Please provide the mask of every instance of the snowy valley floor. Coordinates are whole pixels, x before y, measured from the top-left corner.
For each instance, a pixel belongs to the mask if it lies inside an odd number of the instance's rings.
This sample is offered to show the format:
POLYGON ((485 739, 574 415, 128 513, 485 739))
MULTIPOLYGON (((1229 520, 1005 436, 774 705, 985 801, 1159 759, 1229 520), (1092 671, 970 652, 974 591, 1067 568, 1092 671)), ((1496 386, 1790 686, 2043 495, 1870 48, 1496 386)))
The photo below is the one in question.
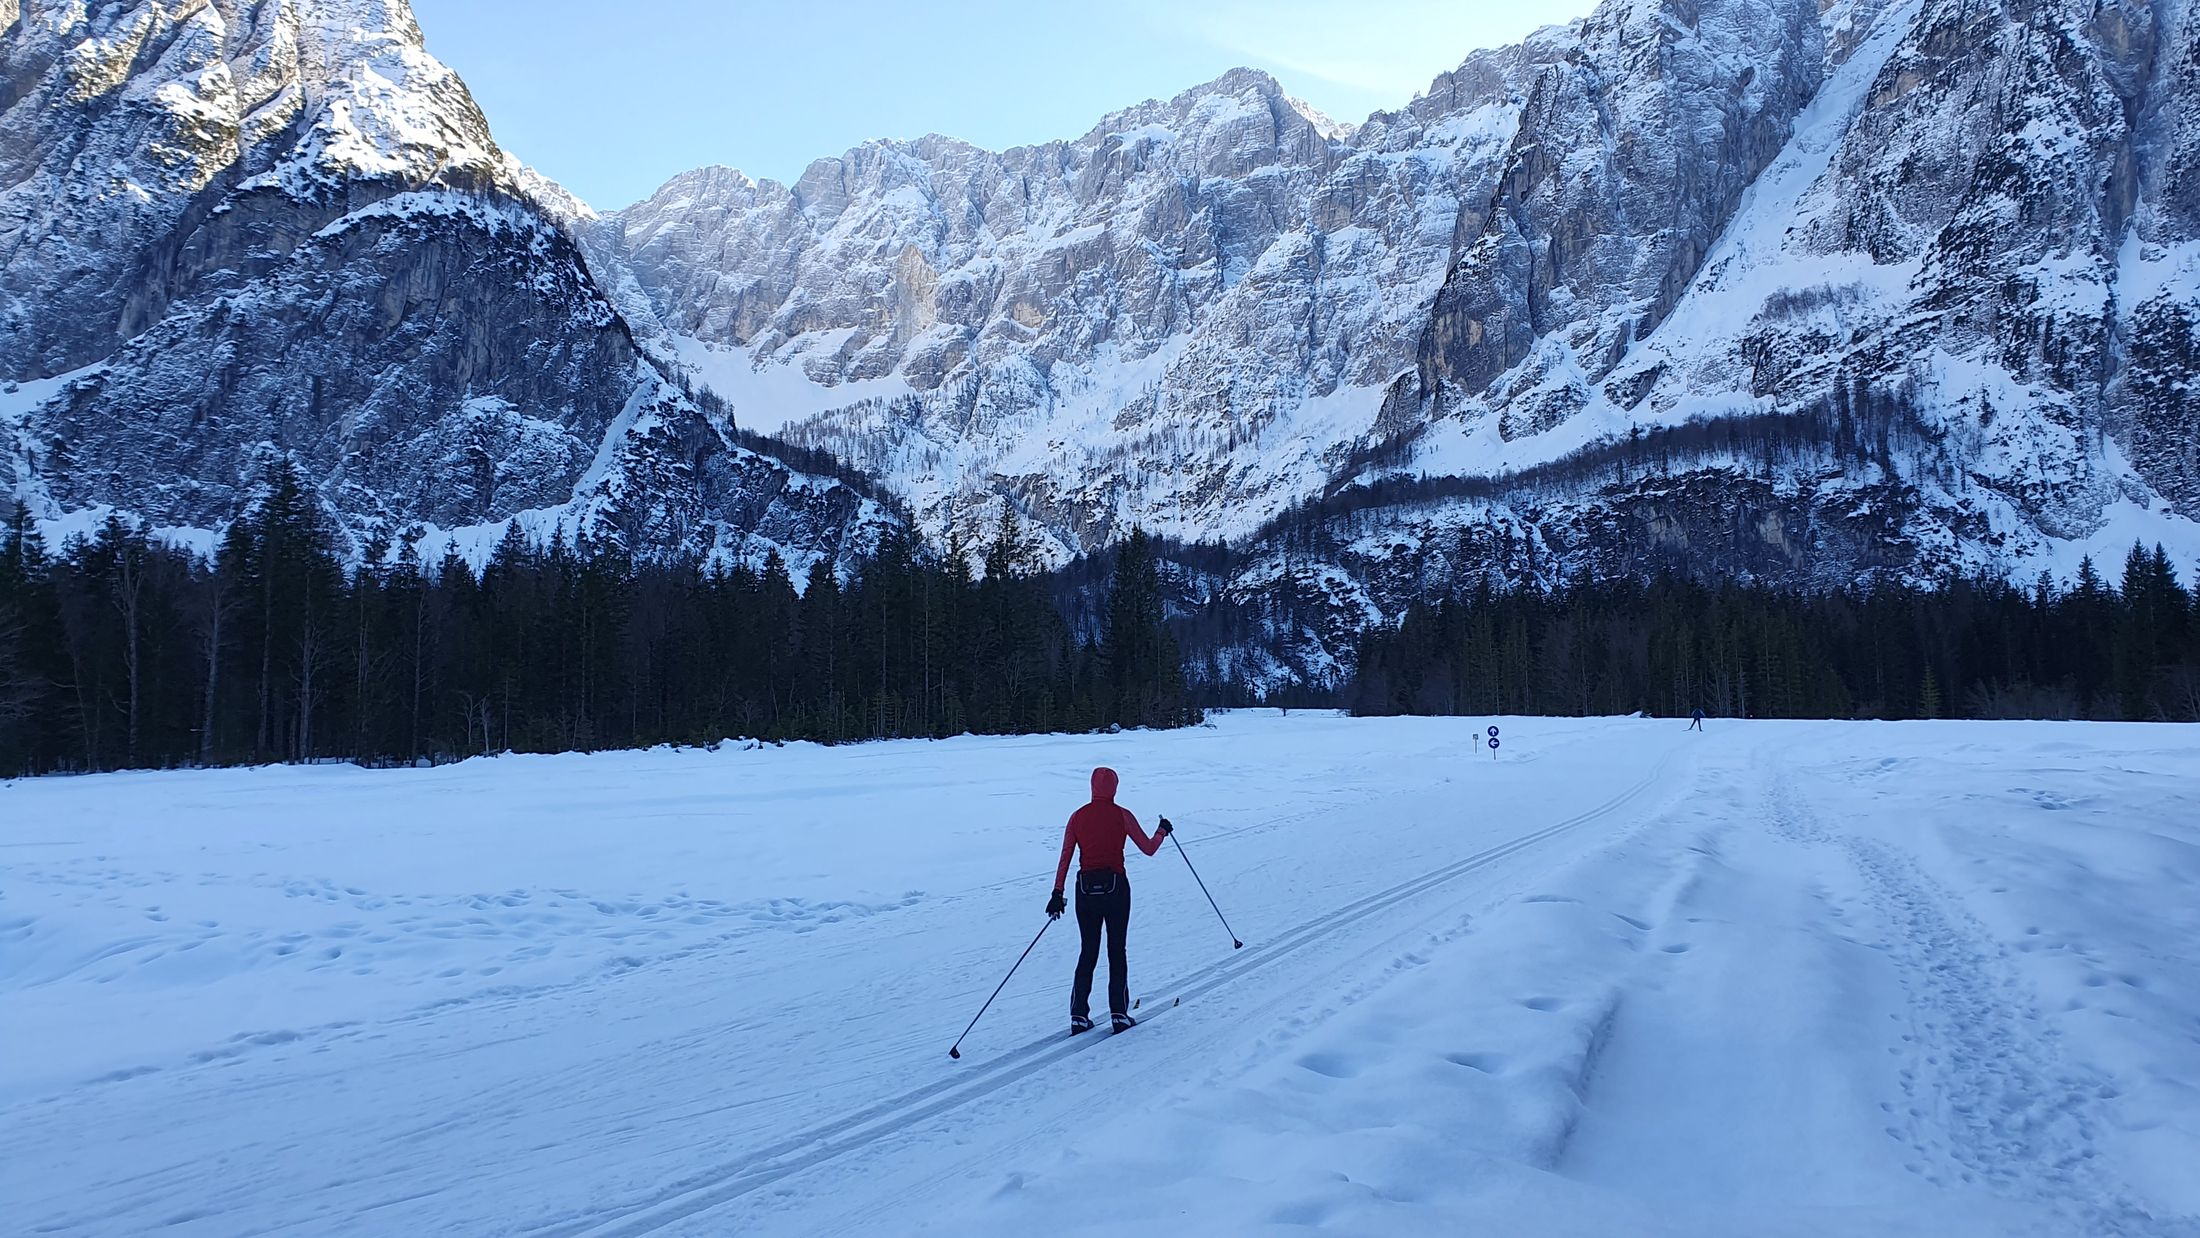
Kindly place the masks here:
POLYGON ((92 1235, 1100 1234, 2200 1234, 2200 729, 2072 724, 1830 724, 1508 719, 1497 759, 1477 744, 1483 721, 1232 714, 1191 732, 495 759, 422 772, 325 767, 22 781, 0 787, 0 1189, 10 1233, 92 1235), (1074 925, 1053 927, 952 1062, 945 1049, 1039 925, 1061 827, 1096 762, 1123 772, 1123 800, 1149 823, 1166 813, 1247 947, 1236 953, 1175 852, 1133 858, 1132 983, 1148 1022, 1124 1036, 1063 1038, 1074 925))

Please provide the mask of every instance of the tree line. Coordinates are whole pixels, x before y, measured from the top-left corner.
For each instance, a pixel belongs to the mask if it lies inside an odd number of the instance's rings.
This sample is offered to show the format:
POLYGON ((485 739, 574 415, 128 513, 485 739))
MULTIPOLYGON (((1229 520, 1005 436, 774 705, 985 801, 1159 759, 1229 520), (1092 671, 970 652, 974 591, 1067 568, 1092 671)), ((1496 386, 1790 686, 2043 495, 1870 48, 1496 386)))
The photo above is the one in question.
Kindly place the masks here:
POLYGON ((1430 424, 1421 419, 1360 444, 1333 467, 1329 486, 1264 522, 1253 542, 1326 555, 1359 536, 1364 527, 1356 518, 1385 509, 1463 500, 1524 504, 1696 470, 1719 461, 1748 461, 1759 475, 1801 466, 1826 467, 1846 472, 1873 465, 1883 477, 1895 475, 1899 458, 1911 473, 1931 477, 1952 491, 1966 491, 1971 483, 1938 436, 1924 427, 1908 384, 1887 385, 1858 374, 1834 384, 1828 397, 1785 412, 1703 417, 1672 425, 1634 425, 1626 436, 1592 444, 1554 460, 1496 474, 1431 475, 1403 472, 1430 424))
POLYGON ((819 741, 1177 725, 1193 720, 1175 641, 1164 625, 1157 563, 1143 535, 1125 544, 1094 607, 1103 617, 1095 632, 1072 630, 1009 511, 984 545, 930 551, 892 532, 843 579, 826 560, 807 566, 801 589, 776 551, 759 564, 632 559, 617 546, 556 536, 537 545, 512 525, 478 572, 453 549, 425 564, 411 544, 372 543, 350 556, 307 486, 281 465, 208 556, 162 543, 129 521, 110 517, 93 535, 51 548, 20 504, 0 532, 0 774, 342 759, 372 764, 431 762, 484 753, 607 749, 747 737, 819 741))
MULTIPOLYGON (((1012 510, 977 546, 958 536, 936 551, 894 532, 844 574, 822 559, 796 573, 775 553, 759 564, 632 559, 617 546, 556 536, 539 545, 512 527, 478 570, 454 550, 422 563, 411 540, 348 549, 298 475, 282 465, 208 555, 168 545, 119 517, 54 549, 19 504, 0 531, 0 775, 325 759, 404 764, 503 751, 589 750, 746 737, 821 741, 1184 725, 1202 704, 1256 704, 1248 660, 1306 618, 1317 599, 1230 596, 1227 548, 1160 544, 1140 533, 1058 571, 1041 572, 1012 510)), ((1806 594, 1672 576, 1547 588, 1482 585, 1362 634, 1353 675, 1337 688, 1296 684, 1268 703, 1341 704, 1361 714, 1630 713, 1756 717, 2200 719, 2200 598, 2182 584, 2163 549, 2134 547, 2113 583, 2086 561, 2070 583, 1957 580, 1937 589, 1878 587, 1806 594)))
POLYGON ((1360 714, 1690 714, 1766 718, 2050 718, 2200 721, 2200 598, 2182 586, 2165 551, 2133 545, 2118 583, 2105 582, 2089 558, 2066 585, 2043 574, 2029 590, 1994 579, 1959 579, 1933 590, 1889 586, 1806 594, 1672 577, 1549 590, 1481 586, 1464 596, 1411 607, 1399 624, 1365 633, 1343 703, 1360 714))

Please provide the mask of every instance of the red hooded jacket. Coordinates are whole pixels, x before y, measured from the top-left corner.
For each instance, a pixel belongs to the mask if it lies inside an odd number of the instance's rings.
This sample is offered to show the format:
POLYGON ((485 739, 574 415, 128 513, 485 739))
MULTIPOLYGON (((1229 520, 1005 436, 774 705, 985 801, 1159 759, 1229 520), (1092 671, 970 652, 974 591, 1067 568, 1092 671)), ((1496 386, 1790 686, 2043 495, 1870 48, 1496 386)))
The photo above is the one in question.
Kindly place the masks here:
POLYGON ((1160 839, 1149 837, 1132 813, 1113 802, 1119 780, 1114 770, 1100 766, 1091 775, 1092 801, 1072 813, 1066 828, 1055 882, 1057 890, 1064 887, 1073 852, 1081 851, 1080 869, 1102 869, 1124 874, 1124 845, 1126 838, 1134 841, 1145 855, 1155 855, 1160 839))

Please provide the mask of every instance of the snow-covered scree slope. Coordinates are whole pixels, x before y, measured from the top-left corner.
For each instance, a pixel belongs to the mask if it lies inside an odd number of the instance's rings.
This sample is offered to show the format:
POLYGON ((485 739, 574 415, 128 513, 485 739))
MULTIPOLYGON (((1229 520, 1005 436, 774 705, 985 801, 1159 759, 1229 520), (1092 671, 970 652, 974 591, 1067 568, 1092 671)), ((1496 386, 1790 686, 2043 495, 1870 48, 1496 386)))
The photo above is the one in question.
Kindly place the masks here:
POLYGON ((0 11, 0 484, 49 520, 118 507, 165 527, 215 530, 234 515, 275 456, 293 455, 343 523, 356 533, 471 529, 482 544, 514 517, 546 536, 550 524, 643 548, 719 549, 754 558, 775 545, 798 563, 863 544, 882 516, 852 492, 739 448, 643 354, 571 235, 592 217, 586 208, 500 150, 462 81, 428 54, 405 0, 155 0, 98 6, 36 0, 0 11))
POLYGON ((1320 563, 1258 563, 1236 584, 1250 592, 1337 573, 1379 613, 1492 568, 1514 578, 1683 569, 1814 584, 2058 568, 2133 533, 2200 554, 2191 376, 2200 360, 2200 230, 2178 172, 2200 158, 2192 115, 2200 27, 2187 4, 1942 0, 1609 0, 1584 21, 1466 61, 1406 108, 1338 127, 1248 71, 1106 118, 1080 139, 994 153, 942 138, 866 144, 784 186, 718 167, 687 173, 588 233, 606 263, 627 266, 677 350, 742 413, 876 470, 935 534, 1010 501, 1044 526, 1056 556, 1112 540, 1133 523, 1187 539, 1255 539, 1302 500, 1329 495, 1320 563))
POLYGON ((498 759, 403 773, 324 767, 42 780, 1 786, 0 1189, 21 1232, 55 1234, 748 1234, 1069 1232, 1667 1234, 2192 1234, 2200 1218, 2198 1107, 2200 756, 2186 728, 2057 724, 1839 724, 1510 719, 1493 761, 1474 721, 1236 714, 1189 732, 498 759), (1123 800, 1149 823, 1165 812, 1247 946, 1231 946, 1174 850, 1132 859, 1132 984, 1147 1022, 1123 1036, 1064 1036, 1074 928, 1053 926, 952 1062, 944 1050, 1039 925, 1062 822, 1097 762, 1123 771, 1123 800))

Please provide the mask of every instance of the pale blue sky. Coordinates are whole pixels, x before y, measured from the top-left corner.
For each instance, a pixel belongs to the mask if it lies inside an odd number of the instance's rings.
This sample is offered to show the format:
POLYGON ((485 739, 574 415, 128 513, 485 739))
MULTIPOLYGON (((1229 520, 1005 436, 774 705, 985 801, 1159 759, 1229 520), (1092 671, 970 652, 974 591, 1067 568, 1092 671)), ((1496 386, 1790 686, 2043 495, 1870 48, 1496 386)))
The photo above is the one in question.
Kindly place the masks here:
POLYGON ((1272 72, 1290 92, 1342 121, 1401 105, 1473 49, 1513 42, 1532 29, 1587 13, 1593 0, 1119 0, 1105 7, 1001 0, 759 2, 743 0, 411 0, 431 51, 467 80, 502 145, 602 210, 627 206, 682 170, 714 163, 789 182, 814 158, 838 154, 866 139, 943 133, 995 148, 1081 135, 1105 113, 1148 98, 1167 97, 1243 63, 1272 72))

